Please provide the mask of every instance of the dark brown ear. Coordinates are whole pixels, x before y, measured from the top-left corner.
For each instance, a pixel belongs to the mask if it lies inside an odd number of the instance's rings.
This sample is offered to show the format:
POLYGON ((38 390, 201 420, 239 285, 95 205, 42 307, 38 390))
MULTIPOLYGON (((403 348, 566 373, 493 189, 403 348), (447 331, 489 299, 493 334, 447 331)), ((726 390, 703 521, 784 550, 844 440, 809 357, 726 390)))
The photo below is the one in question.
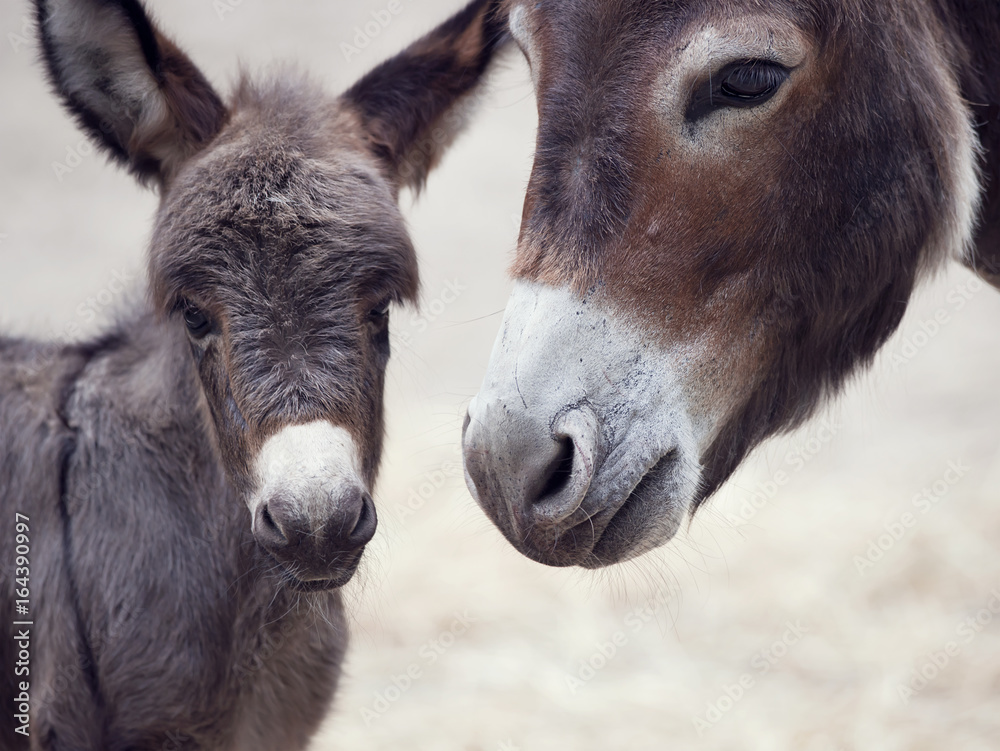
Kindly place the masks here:
POLYGON ((225 106, 201 73, 184 54, 155 28, 138 0, 35 0, 38 28, 45 62, 52 82, 63 103, 96 142, 143 180, 153 177, 165 182, 179 166, 217 134, 227 116, 225 106))
POLYGON ((501 9, 502 0, 473 0, 461 11, 398 55, 379 65, 344 94, 344 99, 360 113, 373 151, 387 166, 399 185, 419 187, 462 127, 475 101, 474 91, 486 72, 495 54, 507 40, 506 19, 501 9))

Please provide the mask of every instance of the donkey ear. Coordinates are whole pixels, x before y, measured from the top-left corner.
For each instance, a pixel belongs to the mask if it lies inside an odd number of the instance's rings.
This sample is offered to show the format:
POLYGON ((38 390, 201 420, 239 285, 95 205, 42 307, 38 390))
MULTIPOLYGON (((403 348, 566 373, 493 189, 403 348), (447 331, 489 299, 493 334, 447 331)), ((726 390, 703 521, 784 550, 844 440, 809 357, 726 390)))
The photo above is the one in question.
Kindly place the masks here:
POLYGON ((203 147, 221 128, 227 116, 225 107, 203 75, 184 54, 155 28, 138 0, 35 0, 38 27, 43 53, 51 81, 66 106, 92 138, 142 180, 152 177, 167 181, 180 164, 203 147))
POLYGON ((360 114, 372 150, 386 165, 400 186, 420 187, 445 150, 464 125, 475 98, 473 93, 486 72, 494 55, 508 39, 501 0, 473 0, 461 11, 402 52, 378 66, 347 91, 343 98, 360 114))

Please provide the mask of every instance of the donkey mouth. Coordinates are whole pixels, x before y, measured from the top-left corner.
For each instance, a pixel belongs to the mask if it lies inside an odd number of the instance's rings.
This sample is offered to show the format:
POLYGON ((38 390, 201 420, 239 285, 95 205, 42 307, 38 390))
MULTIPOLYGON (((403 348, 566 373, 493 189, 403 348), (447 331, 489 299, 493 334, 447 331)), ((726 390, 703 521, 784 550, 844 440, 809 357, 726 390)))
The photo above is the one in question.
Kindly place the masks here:
POLYGON ((324 568, 322 573, 304 572, 300 566, 282 562, 266 551, 268 557, 272 563, 276 565, 280 580, 286 586, 296 592, 311 593, 327 591, 343 587, 349 582, 356 572, 365 548, 340 556, 333 566, 324 568))
POLYGON ((678 495, 677 469, 678 457, 676 451, 670 451, 643 474, 622 503, 604 502, 600 509, 568 527, 557 531, 533 529, 524 538, 510 541, 525 555, 536 562, 555 567, 579 566, 588 569, 597 569, 629 560, 666 542, 675 534, 682 518, 684 505, 678 495))
POLYGON ((676 532, 683 515, 679 501, 676 477, 678 458, 677 451, 671 451, 657 461, 655 465, 646 472, 608 522, 589 555, 580 565, 586 568, 594 569, 632 559, 668 541, 676 532))

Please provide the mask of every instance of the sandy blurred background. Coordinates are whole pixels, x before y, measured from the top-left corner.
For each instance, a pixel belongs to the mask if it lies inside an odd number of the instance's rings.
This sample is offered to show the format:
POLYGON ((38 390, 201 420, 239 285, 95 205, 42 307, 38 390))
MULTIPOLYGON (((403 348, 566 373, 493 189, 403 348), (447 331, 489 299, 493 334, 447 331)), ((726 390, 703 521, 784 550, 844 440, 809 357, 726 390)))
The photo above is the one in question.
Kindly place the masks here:
MULTIPOLYGON (((389 437, 377 499, 381 524, 360 576, 349 587, 354 637, 343 688, 315 749, 396 749, 490 751, 671 749, 835 751, 1000 749, 1000 295, 957 267, 924 287, 878 365, 807 429, 764 446, 670 548, 621 568, 595 574, 547 569, 524 560, 503 542, 468 496, 460 473, 459 434, 464 407, 479 385, 509 288, 506 276, 530 165, 536 116, 526 66, 512 55, 501 66, 472 128, 455 147, 417 202, 403 198, 422 264, 423 309, 394 312, 394 353, 388 390, 389 437)), ((0 323, 5 331, 60 338, 75 330, 95 331, 111 312, 126 304, 117 280, 141 284, 143 253, 157 199, 92 152, 46 90, 27 25, 27 4, 2 0, 0 18, 0 323)), ((297 59, 336 92, 459 6, 459 0, 400 0, 400 13, 374 35, 357 38, 384 0, 279 3, 260 0, 157 0, 151 4, 161 22, 223 90, 242 61, 252 69, 275 59, 297 59)))

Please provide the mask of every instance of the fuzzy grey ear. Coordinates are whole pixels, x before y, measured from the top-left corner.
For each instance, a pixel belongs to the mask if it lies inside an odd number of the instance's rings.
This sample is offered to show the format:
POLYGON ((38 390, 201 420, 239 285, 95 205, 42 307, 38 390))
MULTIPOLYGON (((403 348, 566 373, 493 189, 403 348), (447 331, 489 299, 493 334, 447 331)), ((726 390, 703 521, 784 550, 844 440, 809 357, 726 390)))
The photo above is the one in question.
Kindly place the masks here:
POLYGON ((381 64, 359 81, 344 94, 343 99, 360 114, 372 150, 384 163, 399 185, 419 187, 463 126, 473 103, 473 92, 484 77, 495 54, 508 39, 501 0, 473 0, 462 10, 398 55, 381 64))
POLYGON ((225 106, 202 74, 184 54, 155 28, 138 0, 35 0, 38 31, 50 78, 64 104, 92 139, 143 180, 153 177, 166 182, 181 163, 205 146, 219 132, 227 117, 225 106))

